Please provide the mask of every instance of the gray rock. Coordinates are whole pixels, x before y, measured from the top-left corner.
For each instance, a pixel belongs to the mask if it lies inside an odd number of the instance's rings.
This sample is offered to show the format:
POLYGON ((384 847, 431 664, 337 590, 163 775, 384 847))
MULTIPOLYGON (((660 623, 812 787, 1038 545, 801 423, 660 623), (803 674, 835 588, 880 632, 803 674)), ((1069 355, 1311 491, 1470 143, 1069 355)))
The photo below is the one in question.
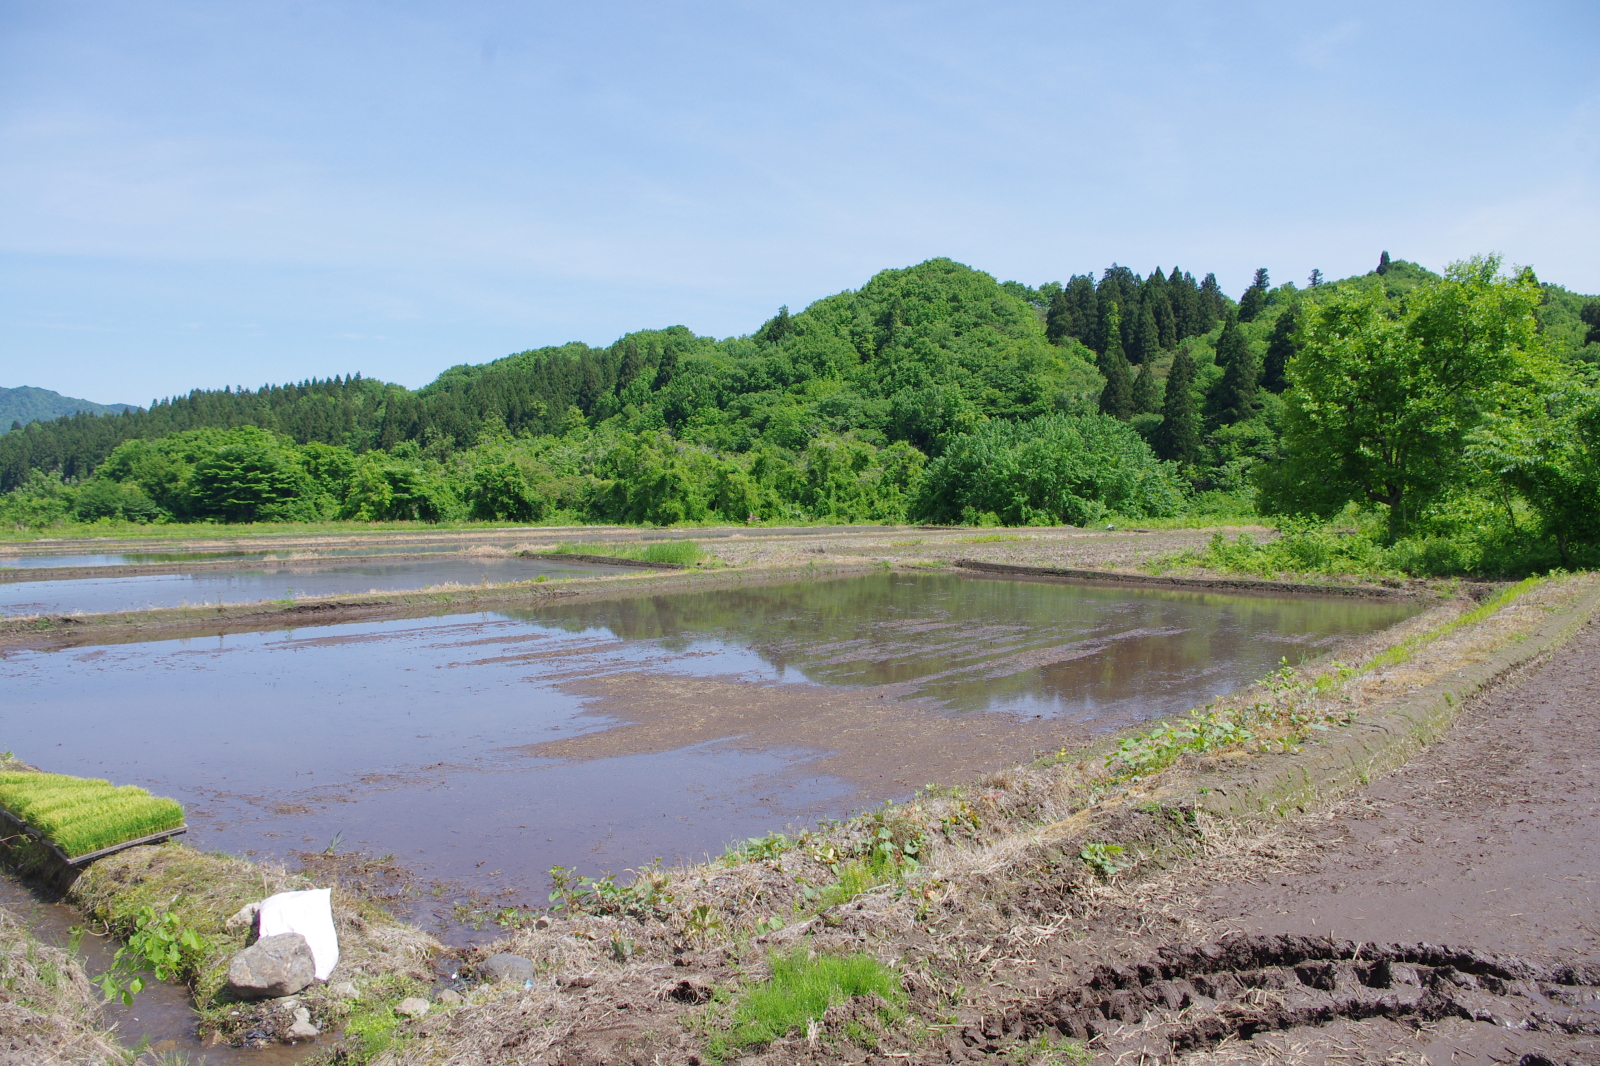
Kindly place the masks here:
POLYGON ((394 1009, 394 1013, 404 1018, 419 1018, 427 1014, 431 1006, 426 1000, 416 997, 409 997, 400 1001, 394 1009))
POLYGON ((358 997, 359 992, 354 983, 347 981, 331 983, 327 989, 328 995, 342 999, 353 999, 358 997))
POLYGON ((228 991, 242 999, 276 998, 294 994, 311 985, 315 975, 315 962, 308 941, 299 933, 287 933, 262 939, 238 954, 231 960, 228 972, 228 991))
POLYGON ((224 930, 234 932, 246 929, 253 929, 259 914, 260 902, 253 902, 247 904, 224 922, 224 930))
POLYGON ((499 953, 484 960, 477 968, 480 974, 498 983, 522 984, 534 977, 534 964, 526 957, 505 953, 499 953))
POLYGON ((310 1011, 302 1006, 294 1011, 294 1021, 286 1031, 286 1035, 290 1040, 309 1039, 319 1036, 320 1030, 310 1022, 310 1011))
POLYGON ((460 1005, 465 1001, 463 996, 452 989, 444 989, 437 997, 437 1002, 443 1005, 450 1006, 460 1005))

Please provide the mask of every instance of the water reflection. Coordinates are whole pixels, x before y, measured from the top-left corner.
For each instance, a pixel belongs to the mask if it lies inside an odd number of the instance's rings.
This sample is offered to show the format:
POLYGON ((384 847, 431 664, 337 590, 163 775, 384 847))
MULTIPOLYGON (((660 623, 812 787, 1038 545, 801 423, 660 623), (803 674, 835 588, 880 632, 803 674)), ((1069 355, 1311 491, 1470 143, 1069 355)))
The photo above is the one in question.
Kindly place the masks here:
POLYGON ((1092 733, 1186 708, 1329 645, 1397 622, 1418 608, 1407 603, 1265 598, 887 572, 867 577, 592 603, 553 603, 519 614, 452 616, 41 652, 0 653, 0 731, 16 754, 48 769, 141 784, 185 802, 196 846, 271 855, 324 848, 337 832, 350 848, 397 855, 424 874, 536 900, 551 864, 622 870, 660 856, 672 861, 718 852, 728 840, 859 808, 922 785, 1008 764, 1092 733))

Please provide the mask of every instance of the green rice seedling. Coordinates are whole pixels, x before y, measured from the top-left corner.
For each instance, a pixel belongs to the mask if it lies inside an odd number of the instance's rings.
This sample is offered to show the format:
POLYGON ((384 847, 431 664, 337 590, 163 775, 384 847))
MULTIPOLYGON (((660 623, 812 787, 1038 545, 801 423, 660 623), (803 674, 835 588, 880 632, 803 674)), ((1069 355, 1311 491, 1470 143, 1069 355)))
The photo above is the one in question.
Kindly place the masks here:
POLYGON ((174 800, 153 796, 138 786, 112 786, 108 781, 51 774, 8 772, 0 775, 0 806, 32 827, 73 858, 130 840, 183 825, 183 808, 174 800))

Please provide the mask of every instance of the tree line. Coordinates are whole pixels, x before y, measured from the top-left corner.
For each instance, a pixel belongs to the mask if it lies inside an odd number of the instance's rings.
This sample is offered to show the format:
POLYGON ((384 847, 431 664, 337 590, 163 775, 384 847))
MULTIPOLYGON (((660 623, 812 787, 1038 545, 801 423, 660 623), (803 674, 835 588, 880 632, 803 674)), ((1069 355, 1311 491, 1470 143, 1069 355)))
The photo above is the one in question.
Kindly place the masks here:
POLYGON ((1584 484, 1588 374, 1600 349, 1600 304, 1482 259, 1437 275, 1385 253, 1367 275, 1274 286, 1264 267, 1234 302, 1210 275, 1158 268, 1145 277, 1121 265, 1032 288, 941 259, 878 274, 860 289, 825 298, 792 315, 786 307, 749 335, 718 341, 677 326, 628 334, 604 349, 574 344, 528 351, 482 365, 453 367, 416 392, 358 376, 247 390, 197 392, 114 417, 75 416, 16 429, 0 438, 0 480, 9 490, 0 521, 450 518, 645 522, 827 519, 1087 523, 1109 514, 1336 514, 1342 507, 1384 514, 1387 538, 1446 536, 1494 527, 1503 544, 1542 538, 1564 559, 1594 540, 1578 518, 1553 519, 1559 493, 1538 486, 1584 484), (1329 459, 1329 442, 1356 434, 1357 413, 1333 420, 1319 391, 1352 379, 1361 385, 1347 402, 1386 425, 1459 426, 1457 436, 1362 442, 1358 447, 1428 457, 1431 472, 1381 484, 1329 459), (1525 355, 1488 365, 1487 378, 1464 375, 1435 321, 1448 304, 1456 315, 1514 324, 1476 344, 1525 355), (1380 380, 1358 361, 1328 369, 1328 352, 1357 343, 1328 323, 1364 321, 1364 344, 1397 351, 1380 380), (1448 402, 1398 371, 1446 359, 1462 385, 1448 402), (1416 384, 1391 411, 1379 399, 1396 380, 1416 384), (1554 461, 1558 443, 1579 450, 1554 461))

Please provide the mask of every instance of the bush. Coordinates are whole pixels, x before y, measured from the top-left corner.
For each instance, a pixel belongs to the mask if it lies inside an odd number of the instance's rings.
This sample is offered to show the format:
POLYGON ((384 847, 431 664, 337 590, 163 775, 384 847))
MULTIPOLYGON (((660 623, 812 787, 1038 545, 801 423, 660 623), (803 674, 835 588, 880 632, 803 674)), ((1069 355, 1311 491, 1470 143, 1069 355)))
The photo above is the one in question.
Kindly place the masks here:
POLYGON ((26 481, 16 489, 0 498, 0 527, 23 529, 41 529, 65 523, 71 518, 77 494, 76 488, 65 484, 59 474, 48 474, 35 470, 30 472, 26 481))
POLYGON ((73 514, 79 521, 90 522, 105 519, 145 523, 162 518, 162 511, 138 484, 118 482, 103 478, 95 478, 80 486, 73 507, 73 514))
POLYGON ((1054 415, 1020 423, 992 421, 972 433, 953 437, 940 457, 931 462, 911 509, 912 517, 930 522, 983 524, 986 514, 1007 525, 1067 523, 1082 526, 1097 523, 1113 512, 1132 518, 1171 515, 1180 509, 1183 499, 1174 465, 1160 462, 1135 430, 1114 418, 1096 413, 1070 416, 1054 415))

